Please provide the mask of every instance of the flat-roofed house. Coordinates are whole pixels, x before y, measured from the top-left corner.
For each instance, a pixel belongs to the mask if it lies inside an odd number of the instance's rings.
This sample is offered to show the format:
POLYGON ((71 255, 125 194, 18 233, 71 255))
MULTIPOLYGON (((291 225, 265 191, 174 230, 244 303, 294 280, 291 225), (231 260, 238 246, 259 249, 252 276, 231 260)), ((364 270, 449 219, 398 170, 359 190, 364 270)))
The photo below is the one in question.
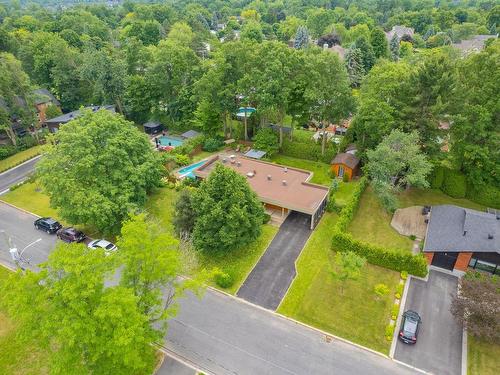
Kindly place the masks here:
POLYGON ((325 211, 328 199, 329 188, 321 185, 314 184, 309 182, 312 177, 312 172, 292 167, 288 167, 238 155, 220 154, 210 159, 194 171, 195 176, 203 179, 207 178, 217 163, 221 163, 225 166, 232 169, 246 178, 250 186, 265 205, 266 211, 280 215, 283 221, 291 211, 295 211, 310 215, 310 228, 313 229, 325 211))

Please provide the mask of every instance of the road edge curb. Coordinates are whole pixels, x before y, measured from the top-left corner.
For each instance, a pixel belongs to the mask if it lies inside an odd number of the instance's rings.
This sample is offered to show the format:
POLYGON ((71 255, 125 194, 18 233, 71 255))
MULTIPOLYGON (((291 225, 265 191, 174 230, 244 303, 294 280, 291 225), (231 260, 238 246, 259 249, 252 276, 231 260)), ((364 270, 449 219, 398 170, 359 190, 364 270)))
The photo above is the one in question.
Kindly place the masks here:
POLYGON ((0 172, 0 176, 2 176, 2 175, 12 171, 22 166, 27 163, 39 158, 43 155, 41 153, 31 158, 26 160, 20 164, 17 165, 5 170, 2 172, 0 172))
POLYGON ((40 216, 34 213, 24 209, 16 206, 12 204, 1 199, 0 198, 0 203, 4 204, 11 207, 12 208, 19 210, 25 213, 33 216, 37 218, 41 218, 43 216, 40 216))
POLYGON ((405 284, 399 308, 399 310, 397 318, 395 322, 393 337, 389 354, 389 357, 394 360, 394 356, 396 348, 398 337, 398 332, 397 327, 399 327, 401 323, 401 320, 403 312, 405 307, 410 283, 411 283, 412 276, 410 275, 409 274, 405 284))

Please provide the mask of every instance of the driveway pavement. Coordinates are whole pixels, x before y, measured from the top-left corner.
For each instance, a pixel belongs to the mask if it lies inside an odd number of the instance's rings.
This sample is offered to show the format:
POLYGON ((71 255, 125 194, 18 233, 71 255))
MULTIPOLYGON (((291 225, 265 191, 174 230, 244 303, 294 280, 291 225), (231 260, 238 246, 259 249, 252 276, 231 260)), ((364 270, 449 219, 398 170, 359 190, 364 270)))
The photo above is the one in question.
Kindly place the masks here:
POLYGON ((418 312, 422 319, 422 323, 417 342, 414 346, 406 345, 398 340, 394 358, 403 362, 434 374, 447 375, 461 375, 462 345, 462 327, 456 323, 450 311, 452 296, 456 295, 458 281, 457 277, 437 271, 431 269, 428 282, 412 278, 409 287, 405 310, 413 310, 418 312))
POLYGON ((310 220, 310 216, 296 212, 292 212, 287 218, 282 225, 266 251, 248 277, 240 288, 237 293, 238 296, 248 301, 272 310, 276 310, 296 275, 295 262, 311 233, 309 228, 310 220))
POLYGON ((18 166, 0 174, 0 195, 8 191, 9 187, 22 181, 30 174, 34 171, 35 166, 38 161, 40 157, 38 156, 18 166))

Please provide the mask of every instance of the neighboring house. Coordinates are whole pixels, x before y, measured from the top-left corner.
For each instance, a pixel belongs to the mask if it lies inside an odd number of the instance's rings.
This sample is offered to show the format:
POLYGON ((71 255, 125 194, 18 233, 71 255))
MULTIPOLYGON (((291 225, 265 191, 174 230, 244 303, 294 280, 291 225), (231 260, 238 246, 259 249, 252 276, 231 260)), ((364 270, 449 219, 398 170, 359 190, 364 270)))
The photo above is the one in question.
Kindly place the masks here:
POLYGON ((485 43, 488 39, 497 38, 497 35, 476 35, 471 38, 466 40, 463 40, 458 43, 451 44, 452 46, 460 50, 463 55, 467 55, 474 52, 479 52, 484 49, 485 43))
POLYGON ((342 178, 346 175, 349 182, 352 178, 356 176, 359 171, 360 159, 351 153, 346 152, 337 154, 331 163, 331 169, 335 176, 342 178))
MULTIPOLYGON (((81 110, 77 110, 72 112, 64 114, 60 116, 47 120, 44 122, 47 126, 50 132, 54 133, 58 130, 60 125, 68 122, 78 117, 82 114, 81 110)), ((114 113, 115 111, 115 105, 104 105, 102 106, 95 106, 85 107, 84 110, 90 110, 94 112, 102 109, 107 110, 114 113)))
POLYGON ((430 215, 425 242, 423 250, 429 264, 452 271, 464 272, 470 267, 500 275, 500 212, 495 213, 483 212, 451 205, 441 205, 431 207, 430 215))
POLYGON ((394 25, 390 31, 385 33, 386 37, 389 43, 391 41, 394 35, 398 35, 397 36, 400 41, 403 37, 403 36, 407 35, 412 38, 414 38, 413 37, 415 33, 413 28, 399 25, 394 25))
POLYGON ((211 158, 204 164, 193 171, 194 175, 202 179, 207 178, 217 163, 221 163, 225 166, 232 169, 246 178, 250 186, 255 192, 260 200, 265 206, 266 211, 272 216, 278 216, 281 223, 291 211, 295 211, 310 215, 310 228, 313 229, 320 219, 326 208, 330 188, 308 182, 313 176, 312 172, 296 168, 284 166, 242 156, 220 154, 211 158))
POLYGON ((54 105, 60 108, 60 103, 49 90, 42 88, 33 91, 34 102, 36 110, 39 123, 44 123, 46 119, 46 115, 45 112, 48 106, 54 105))
POLYGON ((325 43, 325 44, 323 47, 324 50, 332 52, 332 53, 336 53, 339 57, 339 58, 343 60, 345 56, 347 49, 346 49, 339 45, 333 45, 332 47, 328 47, 328 44, 325 43))

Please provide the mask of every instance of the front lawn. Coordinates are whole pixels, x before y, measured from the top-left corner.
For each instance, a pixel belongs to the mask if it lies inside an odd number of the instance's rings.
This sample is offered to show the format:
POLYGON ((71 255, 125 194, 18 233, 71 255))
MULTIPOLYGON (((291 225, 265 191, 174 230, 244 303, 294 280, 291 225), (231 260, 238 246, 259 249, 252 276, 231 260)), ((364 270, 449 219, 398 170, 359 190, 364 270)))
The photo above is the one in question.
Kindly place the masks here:
POLYGON ((6 171, 6 170, 14 167, 40 154, 43 146, 39 145, 40 146, 35 146, 25 150, 17 153, 0 161, 0 172, 6 171))
MULTIPOLYGON (((211 285, 232 294, 236 292, 267 247, 277 232, 278 228, 270 225, 263 225, 261 236, 250 245, 230 253, 231 254, 215 254, 205 255, 202 253, 198 253, 198 266, 197 271, 206 270, 210 271, 215 267, 229 274, 233 277, 234 283, 230 288, 225 289, 218 286, 211 282, 211 285)), ((180 193, 173 189, 161 188, 156 191, 150 196, 146 205, 146 210, 154 219, 158 220, 159 224, 171 234, 175 235, 172 219, 174 213, 175 203, 180 193)))
POLYGON ((359 280, 345 282, 343 295, 341 291, 341 283, 331 276, 334 254, 331 248, 331 231, 337 218, 337 214, 325 213, 319 224, 308 241, 297 262, 297 270, 298 274, 279 308, 278 312, 310 325, 386 354, 389 352, 390 344, 385 338, 385 328, 389 321, 394 298, 394 293, 399 282, 399 274, 386 269, 368 264, 363 269, 359 280), (384 282, 390 289, 390 293, 379 300, 375 300, 374 285, 384 282))
POLYGON ((357 239, 389 248, 400 249, 411 251, 412 246, 412 242, 408 237, 400 235, 396 230, 392 228, 390 224, 393 215, 386 212, 380 204, 371 187, 368 187, 361 198, 358 210, 348 228, 349 232, 357 239))
POLYGON ((470 335, 468 337, 468 375, 489 375, 498 374, 499 369, 500 345, 497 345, 479 340, 470 335))
POLYGON ((0 199, 15 206, 26 210, 41 216, 48 216, 56 218, 59 216, 56 209, 50 208, 49 197, 43 193, 40 185, 36 181, 23 184, 17 188, 1 196, 0 199))
POLYGON ((278 154, 272 157, 271 160, 272 162, 286 166, 288 166, 306 170, 313 172, 313 177, 310 182, 327 186, 330 186, 332 178, 330 176, 330 166, 325 163, 312 161, 303 159, 299 159, 278 154))
MULTIPOLYGON (((31 374, 36 375, 49 373, 46 363, 46 357, 44 351, 37 347, 36 343, 32 340, 23 341, 16 334, 16 325, 0 307, 0 374, 11 374, 24 375, 31 374)), ((7 278, 10 271, 0 265, 0 283, 7 278)), ((2 301, 0 295, 0 306, 2 301)))

